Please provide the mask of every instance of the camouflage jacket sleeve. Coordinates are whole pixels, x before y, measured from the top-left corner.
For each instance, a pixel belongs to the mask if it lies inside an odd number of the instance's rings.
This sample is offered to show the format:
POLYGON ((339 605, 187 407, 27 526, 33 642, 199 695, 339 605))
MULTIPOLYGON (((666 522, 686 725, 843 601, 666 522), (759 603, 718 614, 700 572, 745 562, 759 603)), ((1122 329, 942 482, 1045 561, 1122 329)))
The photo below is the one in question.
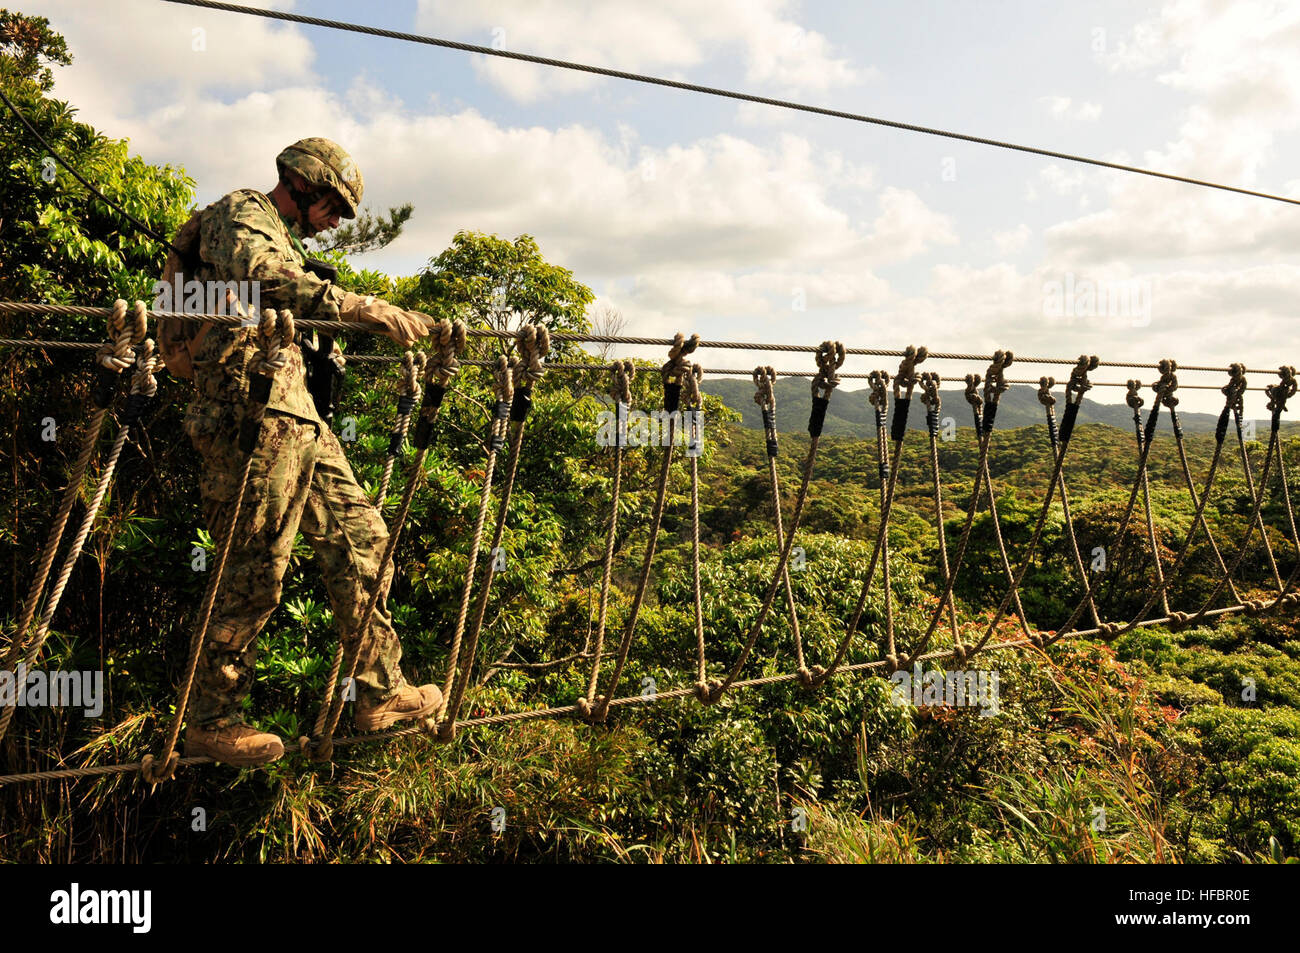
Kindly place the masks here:
POLYGON ((203 216, 200 253, 203 260, 213 266, 226 280, 258 282, 262 307, 289 308, 297 318, 326 317, 318 309, 327 302, 337 307, 343 300, 344 291, 304 270, 302 254, 295 247, 287 228, 268 198, 250 189, 232 193, 210 206, 203 216))

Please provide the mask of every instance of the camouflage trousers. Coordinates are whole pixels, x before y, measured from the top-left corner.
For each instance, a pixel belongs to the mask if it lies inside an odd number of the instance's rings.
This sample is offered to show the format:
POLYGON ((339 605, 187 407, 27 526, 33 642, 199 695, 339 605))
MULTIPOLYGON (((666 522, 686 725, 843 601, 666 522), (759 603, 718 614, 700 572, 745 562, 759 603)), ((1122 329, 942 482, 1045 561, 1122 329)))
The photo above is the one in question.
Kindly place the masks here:
MULTIPOLYGON (((210 728, 240 723, 242 706, 254 682, 258 635, 280 601, 283 579, 299 531, 315 552, 341 633, 357 632, 389 536, 382 517, 360 489, 335 435, 325 426, 270 410, 264 417, 236 527, 197 669, 188 723, 210 728)), ((217 543, 221 525, 238 492, 244 458, 236 444, 240 408, 227 403, 200 399, 191 404, 184 426, 205 465, 200 490, 205 520, 217 543)), ((392 575, 391 565, 360 652, 356 679, 357 693, 379 700, 392 696, 404 684, 400 669, 401 647, 385 603, 392 575)))

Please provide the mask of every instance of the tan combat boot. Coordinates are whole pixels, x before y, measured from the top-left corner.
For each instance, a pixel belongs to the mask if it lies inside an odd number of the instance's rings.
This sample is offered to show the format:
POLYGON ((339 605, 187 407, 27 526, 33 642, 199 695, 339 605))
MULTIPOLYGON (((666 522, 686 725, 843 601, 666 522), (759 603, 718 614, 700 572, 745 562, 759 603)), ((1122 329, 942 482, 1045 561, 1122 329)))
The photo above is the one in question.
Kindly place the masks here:
POLYGON ((417 687, 406 683, 393 698, 377 703, 364 698, 358 699, 355 717, 355 724, 358 730, 365 732, 380 731, 399 721, 413 719, 434 714, 442 702, 442 695, 437 686, 430 684, 417 687))
POLYGON ((185 743, 185 757, 206 756, 226 764, 242 767, 262 765, 278 759, 284 755, 283 742, 276 735, 258 731, 246 725, 239 725, 209 729, 193 726, 187 728, 185 743))

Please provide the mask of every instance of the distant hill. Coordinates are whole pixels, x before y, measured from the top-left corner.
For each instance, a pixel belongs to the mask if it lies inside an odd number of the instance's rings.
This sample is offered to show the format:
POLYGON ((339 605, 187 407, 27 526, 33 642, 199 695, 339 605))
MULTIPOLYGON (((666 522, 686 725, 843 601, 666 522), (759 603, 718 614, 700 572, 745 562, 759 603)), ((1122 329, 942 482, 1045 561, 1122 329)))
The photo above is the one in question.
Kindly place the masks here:
MULTIPOLYGON (((831 398, 824 430, 826 434, 865 437, 874 433, 874 410, 869 402, 869 389, 846 391, 841 384, 831 398)), ((778 432, 805 432, 811 407, 810 380, 801 378, 780 378, 775 385, 778 432)), ((1037 389, 1030 385, 1014 385, 1001 397, 996 423, 998 430, 1043 424, 1044 412, 1037 398, 1037 389)), ((755 391, 752 381, 744 378, 714 379, 701 382, 702 392, 716 395, 729 407, 741 413, 744 427, 762 429, 761 414, 753 399, 755 391)), ((1080 422, 1107 424, 1125 430, 1132 429, 1132 412, 1127 405, 1099 403, 1085 397, 1080 413, 1080 422)), ((941 391, 943 417, 952 417, 959 427, 973 427, 972 413, 961 388, 941 391)), ((1184 431, 1191 433, 1213 433, 1218 414, 1179 412, 1184 431)), ((914 395, 909 416, 909 428, 925 429, 925 413, 918 388, 914 395)), ((1058 387, 1056 409, 1058 421, 1064 410, 1064 400, 1058 387)), ((1267 433, 1267 422, 1258 421, 1256 430, 1262 439, 1267 433)), ((1144 418, 1150 407, 1151 395, 1148 391, 1143 412, 1144 418)), ((1162 410, 1162 430, 1167 430, 1167 414, 1162 410)))

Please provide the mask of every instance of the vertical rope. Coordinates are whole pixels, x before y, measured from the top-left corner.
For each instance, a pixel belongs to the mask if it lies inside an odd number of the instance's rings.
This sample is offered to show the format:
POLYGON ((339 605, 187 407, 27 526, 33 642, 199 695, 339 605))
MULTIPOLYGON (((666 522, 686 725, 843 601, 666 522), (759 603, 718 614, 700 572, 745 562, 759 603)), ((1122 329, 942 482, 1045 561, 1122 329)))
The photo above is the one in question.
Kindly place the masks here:
POLYGON ((396 461, 401 454, 412 413, 416 404, 420 400, 422 391, 420 382, 425 372, 427 357, 423 350, 417 353, 407 350, 403 355, 401 373, 399 384, 398 419, 390 436, 382 478, 376 498, 376 508, 382 511, 396 461))
MULTIPOLYGON (((577 700, 579 711, 585 719, 598 722, 606 720, 610 701, 614 696, 624 668, 645 594, 661 524, 675 440, 675 412, 678 406, 683 378, 686 372, 686 357, 697 349, 700 339, 697 333, 688 339, 680 332, 675 335, 667 360, 660 371, 665 393, 665 409, 668 413, 669 437, 662 456, 646 550, 633 600, 625 626, 609 687, 604 695, 592 695, 590 687, 588 696, 577 700)), ((601 657, 598 653, 594 659, 590 686, 598 686, 601 657)))
MULTIPOLYGON (((509 409, 513 430, 511 437, 509 467, 498 505, 498 512, 489 554, 497 552, 502 545, 509 504, 520 461, 522 440, 533 389, 546 372, 541 362, 550 348, 549 332, 544 326, 532 325, 520 329, 516 342, 520 358, 512 364, 508 380, 511 405, 509 409)), ((466 644, 464 663, 450 699, 445 699, 441 710, 446 716, 436 726, 438 740, 450 741, 455 738, 457 716, 471 676, 491 588, 496 573, 497 559, 488 558, 480 585, 478 601, 466 644)))
MULTIPOLYGON (((466 343, 467 329, 463 321, 442 319, 431 329, 432 351, 423 354, 425 382, 414 441, 416 453, 408 473, 406 486, 381 562, 381 568, 376 577, 376 594, 392 559, 416 492, 424 477, 424 463, 430 446, 432 426, 441 408, 442 399, 459 369, 459 357, 466 343)), ((342 635, 336 646, 325 693, 311 737, 299 738, 299 748, 315 760, 328 762, 333 752, 332 733, 341 714, 342 693, 335 693, 347 654, 346 640, 342 635)), ((364 632, 377 600, 373 593, 363 625, 358 631, 364 632)), ((354 651, 348 660, 349 678, 354 678, 357 655, 354 651)), ((354 645, 359 652, 358 639, 354 645)))
POLYGON ((608 603, 612 571, 612 565, 618 522, 618 509, 621 486, 622 458, 625 439, 626 415, 631 402, 631 382, 635 374, 635 365, 629 358, 614 362, 613 369, 614 380, 610 393, 614 406, 614 451, 612 465, 612 482, 610 516, 602 568, 602 578, 596 637, 593 655, 595 661, 589 678, 585 699, 595 698, 600 662, 606 632, 608 603))
POLYGON ((97 443, 113 396, 112 392, 121 372, 132 365, 134 359, 132 349, 144 340, 146 311, 143 302, 136 302, 134 318, 128 322, 126 300, 117 299, 108 318, 108 342, 95 353, 96 381, 91 392, 91 400, 95 407, 88 422, 79 453, 69 474, 68 483, 42 552, 12 640, 0 665, 7 668, 23 651, 27 641, 27 631, 35 615, 73 506, 80 493, 82 481, 97 443))
MULTIPOLYGON (((153 341, 145 341, 138 354, 126 413, 102 472, 93 497, 66 554, 58 576, 37 626, 21 652, 15 653, 20 665, 30 665, 36 661, 48 637, 50 626, 85 542, 93 527, 112 480, 118 460, 133 426, 142 412, 145 404, 156 392, 156 382, 153 375, 161 364, 161 358, 153 354, 153 341)), ((0 741, 4 738, 14 715, 17 698, 14 705, 5 705, 0 713, 0 741)))

